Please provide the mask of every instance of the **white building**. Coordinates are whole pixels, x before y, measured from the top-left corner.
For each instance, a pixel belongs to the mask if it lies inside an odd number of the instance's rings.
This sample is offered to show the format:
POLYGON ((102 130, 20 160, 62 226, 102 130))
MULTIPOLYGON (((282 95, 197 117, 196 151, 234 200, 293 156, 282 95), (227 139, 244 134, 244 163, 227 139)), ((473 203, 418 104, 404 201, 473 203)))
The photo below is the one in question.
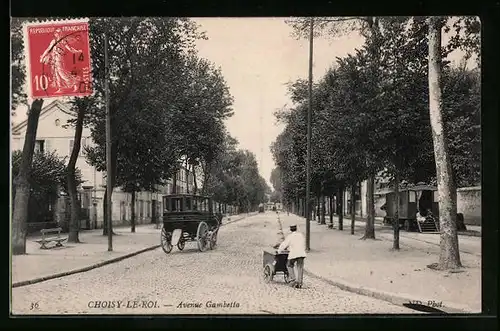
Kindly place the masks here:
MULTIPOLYGON (((56 100, 46 105, 41 112, 38 125, 35 149, 50 152, 55 151, 60 157, 68 160, 72 150, 75 131, 73 126, 67 124, 69 119, 73 119, 75 115, 66 104, 56 100)), ((103 220, 103 199, 106 182, 104 174, 98 171, 85 160, 84 146, 92 146, 93 142, 91 136, 90 129, 83 127, 81 149, 76 165, 81 172, 84 183, 79 188, 81 198, 82 208, 89 210, 90 219, 95 221, 93 226, 101 227, 103 220)), ((170 181, 167 187, 162 187, 158 193, 140 192, 136 194, 136 216, 137 224, 146 223, 153 221, 153 214, 161 215, 162 205, 162 195, 171 192, 172 185, 170 181)), ((120 188, 115 188, 112 197, 112 218, 114 224, 129 224, 131 215, 131 198, 130 194, 122 192, 120 188)), ((12 127, 11 150, 22 150, 24 144, 27 120, 12 127)), ((185 169, 181 169, 177 175, 177 193, 187 193, 187 181, 189 181, 189 192, 193 191, 194 183, 192 174, 185 169)))

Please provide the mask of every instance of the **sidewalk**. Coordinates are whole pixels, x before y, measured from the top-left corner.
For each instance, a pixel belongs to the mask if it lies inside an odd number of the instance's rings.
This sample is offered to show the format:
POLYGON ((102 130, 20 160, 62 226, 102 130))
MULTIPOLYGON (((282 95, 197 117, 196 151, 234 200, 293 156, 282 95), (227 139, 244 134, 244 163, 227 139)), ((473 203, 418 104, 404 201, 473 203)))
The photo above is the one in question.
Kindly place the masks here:
MULTIPOLYGON (((481 226, 473 225, 466 225, 467 231, 459 231, 458 234, 460 236, 464 236, 481 237, 481 226)), ((360 225, 364 226, 366 221, 366 217, 361 217, 358 215, 356 215, 356 225, 360 225)), ((378 215, 375 219, 375 226, 383 226, 387 227, 388 226, 383 224, 383 217, 378 217, 378 215)), ((350 215, 344 215, 344 227, 346 223, 350 227, 350 215)), ((327 224, 330 222, 329 215, 326 215, 325 220, 327 224)), ((338 216, 334 215, 334 220, 335 224, 338 224, 338 216)), ((317 219, 312 221, 317 223, 317 219)))
MULTIPOLYGON (((334 219, 335 229, 328 229, 327 225, 318 225, 316 221, 311 221, 311 249, 306 260, 305 269, 311 276, 320 278, 349 291, 371 296, 397 304, 407 303, 411 300, 418 300, 425 304, 431 301, 442 302, 441 310, 449 312, 481 312, 481 238, 460 236, 459 244, 463 269, 455 273, 430 269, 426 266, 438 262, 439 256, 439 234, 427 234, 400 232, 400 251, 392 251, 392 229, 382 226, 376 226, 375 233, 377 240, 358 240, 364 235, 364 224, 360 222, 356 224, 355 235, 350 235, 350 220, 344 220, 344 231, 338 231, 338 220, 334 219)), ((289 232, 288 227, 293 223, 298 224, 300 232, 305 233, 305 219, 292 214, 279 214, 285 235, 289 232)))
MULTIPOLYGON (((65 243, 63 247, 43 250, 36 241, 39 237, 28 237, 26 243, 26 255, 12 256, 12 287, 22 286, 53 278, 60 277, 82 271, 88 270, 150 250, 160 247, 160 229, 157 229, 155 224, 147 224, 145 225, 136 225, 136 233, 131 233, 130 226, 115 227, 113 231, 117 234, 113 236, 113 252, 107 252, 108 245, 107 236, 102 236, 102 229, 90 230, 84 230, 79 233, 79 238, 82 243, 77 244, 71 243, 65 243)), ((223 218, 222 225, 228 224, 252 215, 246 213, 223 218)))

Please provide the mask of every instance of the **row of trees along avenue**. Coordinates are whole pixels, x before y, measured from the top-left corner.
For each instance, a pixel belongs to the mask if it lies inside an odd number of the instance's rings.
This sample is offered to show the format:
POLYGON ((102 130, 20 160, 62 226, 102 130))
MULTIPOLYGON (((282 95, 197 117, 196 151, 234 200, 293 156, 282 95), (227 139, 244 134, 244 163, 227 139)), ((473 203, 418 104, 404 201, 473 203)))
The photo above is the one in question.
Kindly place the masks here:
MULTIPOLYGON (((449 18, 445 17, 426 18, 422 17, 362 17, 358 18, 319 20, 314 24, 317 31, 334 35, 355 29, 364 37, 365 43, 352 54, 336 59, 330 69, 313 86, 311 194, 323 204, 321 221, 325 223, 324 196, 342 196, 345 189, 351 189, 352 195, 361 181, 367 180, 367 215, 364 239, 375 239, 374 222, 374 194, 375 178, 379 176, 389 178, 397 193, 401 183, 437 183, 439 198, 441 238, 441 253, 438 265, 442 268, 455 268, 460 266, 456 220, 456 187, 480 183, 480 74, 478 69, 468 69, 466 64, 470 57, 479 59, 479 20, 474 17, 449 18), (455 49, 463 50, 466 58, 460 65, 451 65, 447 57, 455 49), (440 48, 442 30, 451 38, 440 48)), ((289 206, 305 200, 307 109, 308 105, 307 80, 298 80, 289 85, 289 92, 294 106, 277 112, 275 117, 286 126, 271 147, 277 167, 271 180, 289 206)), ((308 20, 297 19, 289 22, 300 37, 307 33, 308 20)), ((338 198, 339 230, 343 229, 343 199, 338 198)), ((393 249, 399 250, 399 226, 394 226, 393 249)), ((351 203, 351 233, 354 234, 355 206, 351 203)))
MULTIPOLYGON (((239 206, 241 211, 251 210, 263 199, 267 186, 258 173, 254 154, 237 148, 237 141, 228 134, 225 122, 233 113, 231 95, 220 70, 208 61, 198 56, 195 46, 196 39, 207 39, 192 20, 181 18, 91 18, 89 22, 94 96, 71 100, 70 104, 75 116, 71 123, 75 129, 74 146, 65 169, 66 173, 65 186, 71 201, 71 216, 68 241, 77 243, 79 227, 77 188, 80 182, 76 161, 81 149, 82 127, 89 127, 94 144, 85 148, 86 160, 100 171, 106 172, 105 106, 104 101, 105 90, 104 33, 108 38, 109 94, 109 106, 111 118, 111 145, 112 185, 132 195, 131 232, 135 232, 135 214, 134 205, 135 193, 139 191, 155 191, 172 178, 176 187, 174 174, 183 166, 196 175, 194 193, 212 195, 217 202, 239 206)), ((12 245, 13 254, 25 254, 27 213, 34 146, 39 116, 44 100, 34 100, 29 104, 28 124, 22 156, 15 180, 12 245)), ((28 101, 23 90, 25 81, 24 50, 22 43, 21 20, 13 20, 11 29, 13 82, 12 87, 12 109, 28 101)), ((107 236, 107 221, 105 216, 103 234, 107 236)))

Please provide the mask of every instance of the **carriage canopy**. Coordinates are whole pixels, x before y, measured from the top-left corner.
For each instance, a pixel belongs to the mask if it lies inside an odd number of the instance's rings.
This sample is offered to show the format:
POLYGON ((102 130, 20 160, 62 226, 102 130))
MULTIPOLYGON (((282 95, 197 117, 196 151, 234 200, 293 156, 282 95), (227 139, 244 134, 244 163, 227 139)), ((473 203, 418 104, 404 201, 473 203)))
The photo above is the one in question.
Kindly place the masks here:
POLYGON ((168 195, 163 197, 164 212, 210 212, 212 209, 212 202, 210 198, 205 196, 195 195, 168 195))

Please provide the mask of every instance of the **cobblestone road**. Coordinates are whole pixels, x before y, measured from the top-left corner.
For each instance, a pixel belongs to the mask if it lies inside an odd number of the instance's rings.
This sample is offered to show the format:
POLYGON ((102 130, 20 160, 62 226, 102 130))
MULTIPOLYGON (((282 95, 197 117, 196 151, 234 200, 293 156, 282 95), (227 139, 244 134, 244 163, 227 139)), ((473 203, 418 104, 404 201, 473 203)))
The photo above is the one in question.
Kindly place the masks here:
POLYGON ((12 289, 12 313, 17 314, 249 314, 281 314, 398 313, 416 313, 411 310, 371 298, 343 291, 322 281, 305 276, 303 289, 292 289, 284 284, 282 276, 277 275, 273 283, 264 283, 262 272, 262 251, 270 248, 275 243, 277 229, 276 214, 269 213, 252 217, 222 227, 219 233, 218 246, 215 250, 202 253, 196 250, 196 243, 187 243, 184 251, 180 252, 176 248, 167 256, 160 248, 98 269, 36 284, 12 289), (219 302, 233 307, 210 307, 219 302))

